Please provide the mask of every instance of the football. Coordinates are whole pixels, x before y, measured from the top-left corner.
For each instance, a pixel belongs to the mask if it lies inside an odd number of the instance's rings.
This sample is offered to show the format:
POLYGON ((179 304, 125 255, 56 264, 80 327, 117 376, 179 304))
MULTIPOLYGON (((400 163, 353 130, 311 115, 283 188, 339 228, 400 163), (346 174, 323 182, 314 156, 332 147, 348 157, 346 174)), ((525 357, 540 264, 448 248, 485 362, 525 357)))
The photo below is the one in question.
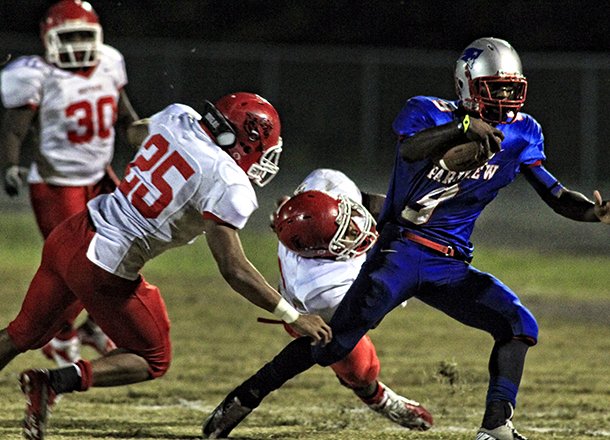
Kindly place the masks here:
POLYGON ((466 143, 460 144, 453 147, 448 150, 440 157, 434 159, 434 162, 445 170, 454 171, 466 171, 474 169, 485 164, 490 158, 485 153, 485 149, 480 141, 471 141, 466 143))

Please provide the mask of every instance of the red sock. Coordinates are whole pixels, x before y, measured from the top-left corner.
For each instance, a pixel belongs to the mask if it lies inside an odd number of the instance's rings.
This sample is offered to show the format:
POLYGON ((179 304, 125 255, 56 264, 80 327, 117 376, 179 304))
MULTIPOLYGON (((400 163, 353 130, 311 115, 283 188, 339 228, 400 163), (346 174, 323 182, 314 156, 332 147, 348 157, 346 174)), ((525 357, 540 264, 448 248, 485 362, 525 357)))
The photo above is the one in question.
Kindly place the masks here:
POLYGON ((80 387, 76 390, 81 391, 85 391, 89 389, 93 384, 93 376, 92 365, 88 360, 82 359, 75 364, 80 370, 80 376, 81 380, 80 383, 80 387))

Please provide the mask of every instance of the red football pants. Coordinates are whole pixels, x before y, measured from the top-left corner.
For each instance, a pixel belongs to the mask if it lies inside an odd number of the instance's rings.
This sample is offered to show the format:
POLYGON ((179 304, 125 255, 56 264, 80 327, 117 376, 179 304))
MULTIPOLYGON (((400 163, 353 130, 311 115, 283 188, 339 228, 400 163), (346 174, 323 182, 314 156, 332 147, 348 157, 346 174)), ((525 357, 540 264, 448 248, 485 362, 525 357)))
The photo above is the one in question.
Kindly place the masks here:
MULTIPOLYGON (((109 167, 111 174, 107 174, 97 183, 93 185, 72 187, 52 185, 43 183, 35 184, 30 184, 30 200, 37 224, 44 239, 46 239, 54 228, 73 215, 86 209, 87 202, 98 195, 111 192, 116 188, 116 177, 109 167)), ((60 330, 56 336, 60 339, 67 340, 75 335, 74 322, 83 306, 74 305, 75 313, 66 314, 74 316, 61 325, 60 330)))
POLYGON ((39 228, 42 234, 45 239, 49 236, 50 232, 63 221, 75 214, 84 210, 88 201, 100 194, 112 192, 116 187, 113 177, 107 174, 99 182, 94 185, 82 186, 59 186, 42 183, 30 184, 30 198, 33 211, 39 228))
POLYGON ((169 337, 170 324, 165 305, 157 287, 148 283, 141 277, 134 281, 123 279, 100 268, 87 259, 86 252, 95 232, 90 222, 87 211, 83 211, 64 222, 54 229, 45 242, 40 265, 30 285, 18 315, 9 325, 7 331, 17 348, 22 351, 40 348, 54 336, 66 320, 74 319, 83 306, 101 328, 119 347, 139 355, 148 362, 151 377, 161 376, 168 370, 171 359, 171 343, 169 337))
MULTIPOLYGON (((380 362, 377 356, 376 349, 369 336, 364 335, 349 354, 341 360, 331 365, 330 366, 341 381, 345 385, 352 389, 363 388, 377 380, 380 370, 380 362)), ((284 323, 284 327, 289 334, 295 338, 301 336, 288 325, 284 323)))

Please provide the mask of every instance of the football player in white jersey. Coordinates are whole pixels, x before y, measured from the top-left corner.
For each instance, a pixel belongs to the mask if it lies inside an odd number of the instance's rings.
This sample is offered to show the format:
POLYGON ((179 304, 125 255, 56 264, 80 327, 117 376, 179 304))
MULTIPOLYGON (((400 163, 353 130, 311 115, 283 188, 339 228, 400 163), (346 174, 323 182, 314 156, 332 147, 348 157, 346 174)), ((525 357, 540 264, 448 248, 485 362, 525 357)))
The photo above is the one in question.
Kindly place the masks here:
MULTIPOLYGON (((117 50, 102 43, 102 30, 95 12, 89 3, 79 0, 61 0, 50 8, 41 22, 41 36, 46 52, 45 59, 36 55, 17 58, 3 69, 1 79, 1 98, 6 110, 0 128, 0 149, 4 154, 2 168, 5 192, 12 197, 19 194, 26 171, 19 166, 21 147, 29 128, 39 126, 39 144, 27 178, 32 206, 39 229, 45 239, 60 222, 85 209, 86 203, 96 195, 114 190, 118 181, 110 166, 113 155, 115 139, 115 126, 124 131, 137 117, 124 90, 127 80, 123 57, 117 50)), ((80 343, 89 344, 102 354, 115 348, 113 343, 90 318, 76 330, 72 319, 65 323, 57 336, 43 348, 43 353, 59 365, 68 364, 80 358, 80 343)))
POLYGON ((233 289, 251 302, 290 324, 300 333, 311 337, 311 344, 326 344, 331 338, 330 328, 318 315, 301 315, 270 285, 244 255, 238 233, 258 205, 252 183, 263 187, 277 172, 281 150, 280 119, 275 109, 268 101, 253 93, 235 93, 222 98, 214 104, 206 101, 201 115, 186 105, 172 104, 139 125, 147 134, 119 186, 113 193, 101 195, 88 202, 88 209, 59 224, 45 242, 41 264, 31 283, 19 314, 0 334, 0 369, 20 353, 44 345, 58 329, 62 321, 59 310, 67 310, 79 300, 119 348, 113 352, 93 361, 81 360, 69 366, 51 370, 26 370, 19 377, 27 401, 24 434, 27 439, 40 439, 44 434, 48 410, 58 394, 85 390, 93 386, 112 386, 129 384, 159 377, 167 371, 171 358, 168 315, 158 288, 146 282, 139 272, 146 262, 168 249, 192 243, 200 235, 205 234, 208 245, 222 275, 233 289))
MULTIPOLYGON (((320 315, 328 323, 341 300, 357 276, 366 258, 365 252, 375 243, 378 236, 373 215, 379 213, 386 196, 361 191, 352 180, 340 171, 331 169, 316 169, 308 175, 295 191, 293 196, 280 199, 278 208, 272 216, 272 228, 278 236, 278 257, 281 278, 279 290, 283 297, 300 312, 320 315)), ((428 430, 434 424, 431 414, 417 402, 399 395, 378 380, 380 364, 375 348, 369 336, 365 335, 348 356, 330 366, 337 376, 341 384, 351 389, 370 408, 403 427, 416 430, 428 430)), ((225 438, 230 432, 213 417, 218 410, 204 423, 203 433, 205 438, 225 438)), ((293 337, 301 336, 288 324, 283 325, 293 337)), ((246 401, 235 406, 236 411, 248 408, 246 401)), ((220 406, 224 414, 228 407, 226 399, 220 406)))
MULTIPOLYGON (((329 322, 340 301, 358 274, 366 258, 365 252, 375 243, 377 235, 373 213, 378 215, 385 199, 384 195, 361 191, 353 181, 340 171, 331 169, 316 169, 308 175, 295 191, 294 196, 280 206, 276 213, 273 227, 279 239, 278 252, 281 280, 279 291, 299 312, 317 314, 329 322)), ((346 358, 330 366, 339 379, 340 383, 349 388, 370 408, 400 425, 410 429, 423 430, 429 429, 434 422, 430 413, 417 402, 400 396, 378 380, 380 365, 375 348, 369 336, 365 335, 346 358)), ((291 328, 285 324, 290 334, 291 328)))

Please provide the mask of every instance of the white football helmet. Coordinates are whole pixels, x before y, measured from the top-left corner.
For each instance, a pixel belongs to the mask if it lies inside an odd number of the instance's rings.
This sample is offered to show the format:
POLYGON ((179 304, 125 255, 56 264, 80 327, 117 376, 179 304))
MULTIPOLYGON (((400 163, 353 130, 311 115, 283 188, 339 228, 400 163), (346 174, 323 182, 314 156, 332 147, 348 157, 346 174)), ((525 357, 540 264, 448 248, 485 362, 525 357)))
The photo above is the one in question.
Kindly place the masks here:
POLYGON ((514 122, 518 113, 526 100, 527 81, 522 72, 522 66, 519 56, 512 46, 504 40, 496 38, 480 38, 471 43, 462 53, 456 62, 455 75, 455 82, 456 92, 464 107, 469 111, 478 113, 482 119, 489 123, 502 124, 514 122))
POLYGON ((50 8, 41 23, 41 35, 46 51, 46 58, 48 62, 64 69, 80 69, 94 66, 98 63, 99 51, 102 44, 102 30, 96 13, 88 2, 79 0, 62 0, 50 8))

